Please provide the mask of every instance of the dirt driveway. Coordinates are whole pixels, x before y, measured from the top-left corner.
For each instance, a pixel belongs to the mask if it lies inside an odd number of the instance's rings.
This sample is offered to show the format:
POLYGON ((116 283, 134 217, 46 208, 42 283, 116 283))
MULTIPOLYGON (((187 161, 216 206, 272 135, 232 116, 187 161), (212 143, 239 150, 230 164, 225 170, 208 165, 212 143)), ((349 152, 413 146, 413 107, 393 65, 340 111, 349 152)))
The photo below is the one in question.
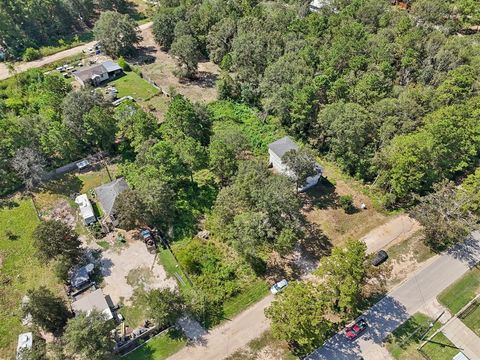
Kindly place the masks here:
POLYGON ((420 229, 420 224, 406 214, 402 214, 393 218, 385 224, 379 226, 360 239, 366 243, 369 254, 386 248, 396 243, 398 243, 412 236, 416 231, 420 229))
POLYGON ((103 292, 111 297, 114 304, 123 300, 123 304, 129 304, 129 299, 132 297, 135 286, 142 286, 145 290, 168 287, 173 289, 176 285, 175 281, 167 276, 162 266, 158 264, 154 255, 148 252, 145 245, 140 241, 131 241, 127 247, 120 250, 116 249, 111 249, 104 252, 101 261, 101 270, 104 277, 104 283, 103 292))

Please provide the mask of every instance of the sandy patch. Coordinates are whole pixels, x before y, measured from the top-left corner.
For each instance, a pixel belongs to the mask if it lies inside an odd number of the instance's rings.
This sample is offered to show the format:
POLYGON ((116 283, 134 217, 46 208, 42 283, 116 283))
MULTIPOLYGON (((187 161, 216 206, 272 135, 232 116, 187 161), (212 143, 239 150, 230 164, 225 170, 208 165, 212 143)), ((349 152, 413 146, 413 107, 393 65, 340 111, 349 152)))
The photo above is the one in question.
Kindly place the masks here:
POLYGON ((392 219, 386 223, 376 228, 360 239, 366 243, 369 253, 373 253, 398 243, 412 236, 416 231, 420 229, 420 224, 415 220, 405 214, 402 214, 392 219))
POLYGON ((113 249, 104 252, 101 261, 101 271, 104 277, 103 288, 103 292, 111 297, 113 303, 117 303, 123 300, 125 304, 129 304, 130 299, 136 286, 142 285, 146 290, 151 289, 167 287, 173 289, 176 285, 174 280, 168 278, 162 266, 157 263, 156 256, 148 252, 145 245, 140 241, 131 241, 128 246, 120 251, 113 249))

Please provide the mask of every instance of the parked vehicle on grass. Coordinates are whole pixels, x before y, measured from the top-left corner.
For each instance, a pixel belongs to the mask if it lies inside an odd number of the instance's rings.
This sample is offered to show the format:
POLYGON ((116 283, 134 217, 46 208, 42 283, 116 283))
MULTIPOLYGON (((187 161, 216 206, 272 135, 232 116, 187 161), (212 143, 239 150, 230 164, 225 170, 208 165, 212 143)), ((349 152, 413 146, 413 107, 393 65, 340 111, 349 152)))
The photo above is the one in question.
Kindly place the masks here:
POLYGON ((380 265, 388 259, 388 255, 386 251, 382 250, 380 250, 375 256, 372 261, 372 265, 374 266, 378 266, 380 265))

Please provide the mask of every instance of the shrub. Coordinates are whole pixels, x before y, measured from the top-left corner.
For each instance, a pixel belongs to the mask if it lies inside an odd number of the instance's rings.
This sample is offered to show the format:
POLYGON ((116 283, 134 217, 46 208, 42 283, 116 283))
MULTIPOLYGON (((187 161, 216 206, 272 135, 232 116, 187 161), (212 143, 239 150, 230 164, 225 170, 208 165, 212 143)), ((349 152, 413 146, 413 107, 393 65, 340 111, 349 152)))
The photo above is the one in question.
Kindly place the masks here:
POLYGON ((25 61, 32 61, 40 58, 41 56, 40 50, 32 48, 27 48, 23 54, 22 59, 25 61))
POLYGON ((342 195, 339 200, 340 206, 346 211, 351 211, 353 208, 353 199, 352 195, 342 195))
POLYGON ((130 66, 126 61, 122 55, 118 60, 118 64, 123 70, 127 72, 131 71, 131 67, 130 66))

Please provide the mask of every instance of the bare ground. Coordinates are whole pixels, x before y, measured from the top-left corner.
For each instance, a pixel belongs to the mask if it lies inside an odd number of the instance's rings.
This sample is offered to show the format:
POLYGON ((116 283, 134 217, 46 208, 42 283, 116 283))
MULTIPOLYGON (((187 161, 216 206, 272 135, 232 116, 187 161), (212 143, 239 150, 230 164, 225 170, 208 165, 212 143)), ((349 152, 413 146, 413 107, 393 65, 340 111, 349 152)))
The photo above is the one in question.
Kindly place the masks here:
POLYGON ((375 209, 369 198, 365 195, 357 191, 346 182, 342 180, 335 181, 335 186, 326 179, 321 183, 304 194, 304 203, 305 201, 304 213, 308 221, 313 225, 319 228, 329 240, 333 246, 341 245, 349 239, 359 239, 373 229, 387 222, 389 218, 375 209), (339 198, 343 195, 352 195, 355 209, 347 213, 339 204, 339 198), (367 208, 363 210, 359 208, 363 202, 367 208))
POLYGON ((101 270, 104 278, 103 289, 104 293, 110 296, 113 302, 116 303, 123 301, 124 304, 128 304, 136 287, 141 287, 146 290, 158 288, 175 288, 176 284, 174 280, 168 278, 162 266, 158 265, 154 255, 148 252, 143 242, 138 240, 130 240, 125 248, 118 251, 114 248, 103 252, 101 262, 101 270))
POLYGON ((140 62, 146 59, 154 60, 153 63, 141 65, 143 74, 149 79, 153 81, 167 93, 171 93, 172 90, 189 98, 194 101, 209 102, 217 99, 217 92, 215 86, 215 81, 220 71, 217 65, 210 62, 200 62, 198 69, 198 74, 197 79, 190 81, 179 80, 174 74, 177 64, 175 59, 166 52, 161 50, 154 40, 151 28, 142 32, 143 39, 140 45, 141 49, 141 53, 139 57, 130 60, 140 62))

